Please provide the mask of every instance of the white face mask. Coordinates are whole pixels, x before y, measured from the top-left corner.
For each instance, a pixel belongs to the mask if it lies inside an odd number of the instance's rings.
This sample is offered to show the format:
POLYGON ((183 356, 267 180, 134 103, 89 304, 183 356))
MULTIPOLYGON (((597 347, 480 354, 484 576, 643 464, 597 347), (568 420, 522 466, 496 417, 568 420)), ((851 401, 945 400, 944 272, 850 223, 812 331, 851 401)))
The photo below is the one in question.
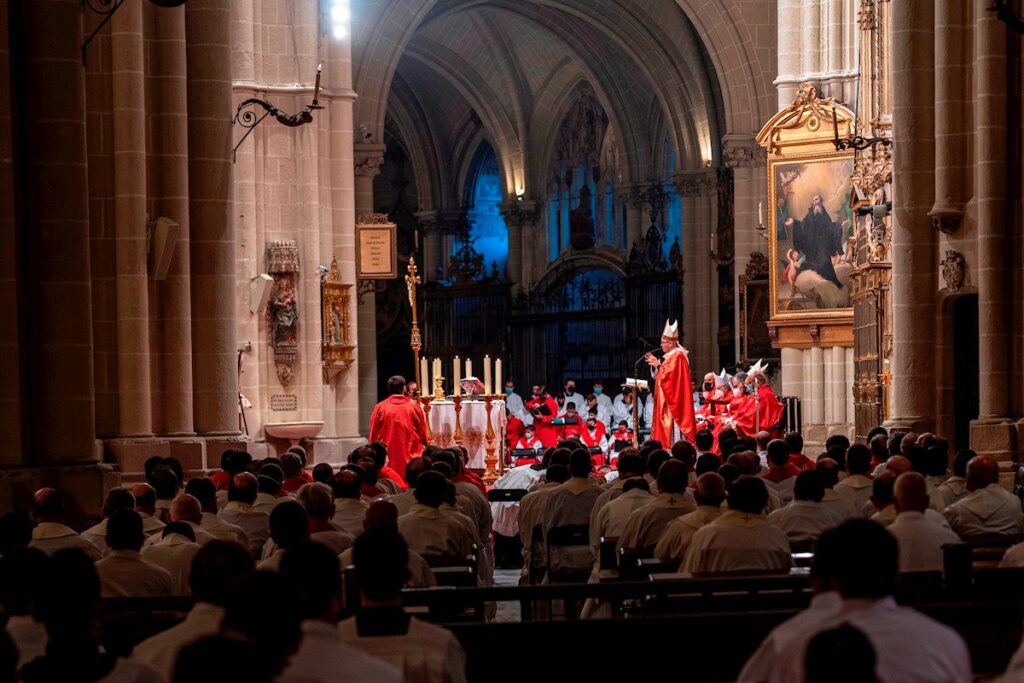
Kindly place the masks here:
POLYGON ((732 391, 733 391, 734 396, 738 396, 742 395, 743 391, 743 387, 733 387, 732 391))

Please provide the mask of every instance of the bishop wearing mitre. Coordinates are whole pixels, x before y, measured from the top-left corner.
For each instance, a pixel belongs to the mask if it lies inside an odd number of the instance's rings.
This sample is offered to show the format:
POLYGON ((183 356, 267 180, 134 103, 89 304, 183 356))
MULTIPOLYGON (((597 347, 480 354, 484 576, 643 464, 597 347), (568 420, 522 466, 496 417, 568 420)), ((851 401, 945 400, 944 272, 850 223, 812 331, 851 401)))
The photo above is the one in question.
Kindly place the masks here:
POLYGON ((675 442, 677 433, 682 435, 692 444, 695 440, 696 432, 690 369, 686 350, 679 344, 678 323, 667 321, 661 339, 661 349, 664 357, 659 359, 651 353, 646 354, 646 361, 652 368, 655 380, 653 393, 654 405, 651 429, 651 438, 658 440, 667 448, 675 442))

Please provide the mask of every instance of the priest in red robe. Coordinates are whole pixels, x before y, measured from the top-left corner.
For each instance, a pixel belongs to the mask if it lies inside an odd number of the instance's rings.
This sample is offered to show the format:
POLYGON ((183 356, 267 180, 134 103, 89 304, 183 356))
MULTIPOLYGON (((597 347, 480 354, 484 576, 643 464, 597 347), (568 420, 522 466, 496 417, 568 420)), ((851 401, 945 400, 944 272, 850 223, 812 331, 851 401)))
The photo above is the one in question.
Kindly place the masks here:
POLYGON ((666 322, 661 341, 661 348, 664 354, 661 360, 649 352, 645 358, 655 373, 654 404, 650 437, 664 444, 674 444, 676 429, 691 443, 695 442, 696 431, 692 392, 691 375, 686 350, 679 345, 678 324, 666 322))
POLYGON ((400 376, 393 376, 387 382, 389 397, 376 405, 371 413, 369 441, 380 441, 387 445, 388 465, 397 472, 403 473, 409 460, 420 455, 427 444, 426 419, 422 408, 417 401, 405 395, 406 378, 400 376))
POLYGON ((536 438, 547 448, 555 446, 560 438, 560 428, 551 424, 552 420, 556 418, 558 411, 557 403, 551 396, 544 385, 533 385, 533 398, 525 404, 525 408, 533 414, 533 422, 536 438), (546 407, 545 414, 538 411, 542 406, 546 407))
POLYGON ((763 372, 764 368, 759 361, 748 373, 748 378, 752 385, 752 393, 746 397, 743 407, 733 414, 738 428, 742 430, 745 435, 754 436, 759 431, 767 431, 771 432, 780 421, 784 412, 784 406, 779 400, 770 386, 763 372))

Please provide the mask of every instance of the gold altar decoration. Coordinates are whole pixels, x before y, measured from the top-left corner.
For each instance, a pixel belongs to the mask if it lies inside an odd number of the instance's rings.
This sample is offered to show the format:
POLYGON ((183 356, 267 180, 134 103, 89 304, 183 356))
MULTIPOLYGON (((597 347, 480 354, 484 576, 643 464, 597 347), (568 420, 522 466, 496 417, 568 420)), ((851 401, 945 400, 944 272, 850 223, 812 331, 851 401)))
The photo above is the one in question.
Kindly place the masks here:
POLYGON ((495 468, 498 460, 496 456, 495 434, 492 422, 492 402, 499 396, 491 395, 483 395, 486 405, 486 431, 485 435, 486 443, 485 449, 486 453, 485 458, 485 471, 483 478, 485 485, 491 485, 499 478, 500 474, 495 468))
POLYGON ((417 387, 421 395, 423 394, 423 381, 428 378, 421 378, 420 361, 420 351, 422 347, 422 343, 418 320, 416 289, 421 282, 414 258, 410 257, 405 280, 412 317, 410 345, 413 351, 414 359, 414 371, 417 387))
POLYGON ((455 408, 455 414, 456 418, 455 423, 454 440, 456 444, 461 445, 464 437, 461 424, 462 396, 460 395, 456 395, 452 398, 455 408))
POLYGON ((353 354, 355 347, 352 340, 351 319, 351 284, 342 284, 336 257, 321 282, 322 331, 322 362, 325 381, 330 381, 342 370, 351 366, 354 361, 353 354))

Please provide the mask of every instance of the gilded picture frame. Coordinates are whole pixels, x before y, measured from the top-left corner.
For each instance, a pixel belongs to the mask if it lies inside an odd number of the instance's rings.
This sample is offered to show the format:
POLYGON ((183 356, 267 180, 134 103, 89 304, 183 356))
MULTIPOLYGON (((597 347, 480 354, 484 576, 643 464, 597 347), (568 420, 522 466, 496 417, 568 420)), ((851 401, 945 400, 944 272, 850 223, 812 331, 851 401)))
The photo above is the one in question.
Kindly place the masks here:
POLYGON ((350 366, 354 360, 353 352, 355 348, 351 310, 353 285, 342 283, 336 258, 334 259, 328 272, 321 282, 322 334, 322 360, 325 377, 329 380, 339 371, 350 366))

